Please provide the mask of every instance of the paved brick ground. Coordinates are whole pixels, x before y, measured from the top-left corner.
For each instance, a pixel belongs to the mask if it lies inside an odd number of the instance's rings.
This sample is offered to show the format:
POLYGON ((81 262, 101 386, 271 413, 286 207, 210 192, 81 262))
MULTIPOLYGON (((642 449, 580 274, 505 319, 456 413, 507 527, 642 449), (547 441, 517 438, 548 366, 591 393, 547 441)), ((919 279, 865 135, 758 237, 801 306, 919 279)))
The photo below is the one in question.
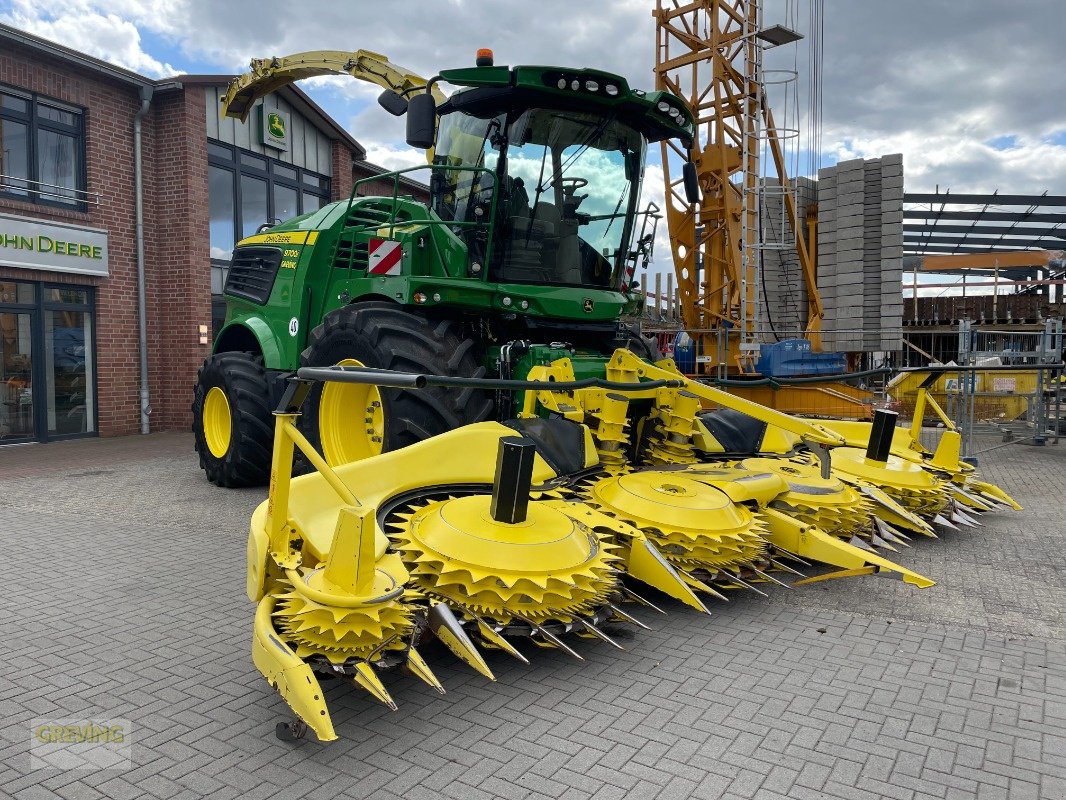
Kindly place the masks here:
POLYGON ((582 798, 1011 798, 1066 799, 1066 519, 1066 447, 1012 447, 988 454, 982 469, 1028 504, 1023 514, 1000 514, 982 528, 920 543, 901 560, 940 583, 924 592, 875 577, 824 584, 718 605, 709 619, 670 605, 670 617, 649 620, 656 630, 629 635, 625 654, 585 642, 583 664, 539 650, 530 668, 495 657, 495 685, 460 667, 442 650, 426 654, 449 691, 443 698, 401 674, 386 677, 401 710, 391 713, 352 688, 327 689, 341 742, 282 744, 272 734, 285 705, 255 672, 248 653, 252 608, 243 595, 246 522, 262 491, 223 492, 208 486, 197 470, 187 435, 169 435, 0 449, 0 529, 8 560, 5 573, 7 612, 0 617, 4 657, 0 677, 0 797, 231 797, 582 798), (96 772, 29 771, 30 719, 80 715, 132 719, 133 769, 96 772))

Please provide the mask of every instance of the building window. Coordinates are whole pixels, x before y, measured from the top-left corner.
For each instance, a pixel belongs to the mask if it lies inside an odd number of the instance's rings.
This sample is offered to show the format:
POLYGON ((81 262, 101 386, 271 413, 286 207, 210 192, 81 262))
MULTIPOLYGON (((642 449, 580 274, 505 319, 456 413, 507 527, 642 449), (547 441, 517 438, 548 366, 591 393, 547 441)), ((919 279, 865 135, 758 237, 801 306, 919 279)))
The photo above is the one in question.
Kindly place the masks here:
POLYGON ((37 95, 0 86, 0 196, 9 196, 35 203, 79 209, 85 209, 84 114, 79 110, 37 95))
POLYGON ((35 440, 43 441, 92 434, 96 431, 96 392, 93 301, 92 290, 86 287, 62 286, 34 282, 0 281, 0 443, 35 440))
POLYGON ((222 293, 235 242, 254 234, 262 224, 279 222, 317 210, 330 200, 330 178, 326 176, 215 141, 208 141, 211 278, 213 301, 212 322, 216 334, 224 321, 225 306, 222 293))
POLYGON ((213 261, 229 261, 234 245, 235 196, 234 182, 236 172, 210 164, 209 169, 210 256, 213 261))

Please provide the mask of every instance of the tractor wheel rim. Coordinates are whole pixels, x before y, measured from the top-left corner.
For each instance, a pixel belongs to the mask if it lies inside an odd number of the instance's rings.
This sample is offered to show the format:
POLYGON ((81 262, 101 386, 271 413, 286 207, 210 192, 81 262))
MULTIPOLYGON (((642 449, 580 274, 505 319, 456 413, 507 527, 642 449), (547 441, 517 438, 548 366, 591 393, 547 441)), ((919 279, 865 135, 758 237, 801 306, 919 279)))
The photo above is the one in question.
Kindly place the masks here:
MULTIPOLYGON (((330 466, 353 462, 382 453, 385 425, 384 410, 380 391, 377 386, 369 385, 326 382, 323 387, 319 408, 319 431, 324 457, 330 466)), ((361 361, 349 358, 338 362, 339 366, 365 366, 361 361)))
POLYGON ((230 406, 224 390, 219 387, 212 387, 207 394, 203 409, 203 427, 205 439, 209 450, 214 457, 220 459, 224 457, 230 448, 232 433, 232 418, 230 406))

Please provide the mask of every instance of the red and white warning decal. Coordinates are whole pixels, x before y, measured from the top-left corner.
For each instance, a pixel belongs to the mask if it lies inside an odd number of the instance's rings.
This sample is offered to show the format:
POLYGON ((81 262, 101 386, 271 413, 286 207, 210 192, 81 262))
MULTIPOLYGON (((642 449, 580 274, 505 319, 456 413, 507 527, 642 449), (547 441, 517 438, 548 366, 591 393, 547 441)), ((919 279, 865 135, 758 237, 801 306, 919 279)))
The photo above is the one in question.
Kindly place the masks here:
POLYGON ((400 242, 378 238, 371 238, 368 247, 368 270, 371 275, 399 275, 401 271, 402 248, 400 242))

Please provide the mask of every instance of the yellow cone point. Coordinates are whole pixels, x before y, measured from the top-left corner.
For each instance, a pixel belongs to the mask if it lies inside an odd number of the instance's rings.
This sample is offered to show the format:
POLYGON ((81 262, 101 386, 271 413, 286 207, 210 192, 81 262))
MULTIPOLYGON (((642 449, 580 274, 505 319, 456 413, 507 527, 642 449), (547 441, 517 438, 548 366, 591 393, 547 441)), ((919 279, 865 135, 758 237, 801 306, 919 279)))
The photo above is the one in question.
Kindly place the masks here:
POLYGON ((356 672, 353 676, 355 682, 364 688, 378 700, 393 710, 397 710, 397 706, 371 666, 365 662, 357 662, 356 667, 356 672))
MULTIPOLYGON (((905 582, 921 588, 932 586, 934 582, 870 551, 845 542, 814 527, 807 526, 776 510, 767 509, 766 516, 770 523, 770 541, 780 549, 798 556, 851 570, 874 568, 881 572, 895 573, 905 582)), ((870 574, 866 572, 856 572, 851 574, 870 574)), ((797 581, 796 586, 806 581, 797 581)))
POLYGON ((627 573, 633 577, 704 613, 711 613, 685 581, 669 563, 652 543, 642 537, 633 539, 627 565, 627 573))
POLYGON ((495 681, 495 677, 484 658, 465 632, 450 608, 445 603, 437 603, 431 607, 429 615, 429 626, 436 637, 458 658, 489 679, 495 681))
POLYGON ((478 630, 480 635, 488 642, 498 648, 506 652, 524 663, 529 664, 529 660, 498 632, 482 620, 478 619, 478 630))
POLYGON ((255 617, 252 653, 255 666, 279 692, 296 715, 312 729, 320 741, 332 741, 337 739, 324 699, 324 694, 311 668, 283 643, 278 633, 273 627, 271 618, 276 601, 274 597, 267 596, 260 602, 255 617))
POLYGON ((1019 504, 998 486, 987 482, 975 480, 971 480, 968 485, 1010 506, 1017 511, 1023 510, 1023 507, 1019 504))
POLYGON ((445 689, 423 658, 412 646, 408 653, 407 668, 411 673, 436 690, 441 694, 445 694, 445 689))

